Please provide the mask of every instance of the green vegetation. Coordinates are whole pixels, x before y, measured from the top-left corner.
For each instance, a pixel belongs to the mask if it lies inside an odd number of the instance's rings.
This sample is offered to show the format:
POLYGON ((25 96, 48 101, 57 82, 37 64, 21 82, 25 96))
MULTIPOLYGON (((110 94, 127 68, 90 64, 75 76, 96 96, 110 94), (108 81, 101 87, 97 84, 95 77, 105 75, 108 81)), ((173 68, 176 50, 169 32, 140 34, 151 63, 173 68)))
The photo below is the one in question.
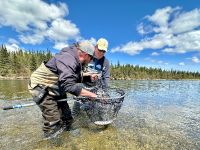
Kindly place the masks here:
MULTIPOLYGON (((16 52, 8 52, 8 51, 6 47, 2 45, 0 49, 0 76, 3 77, 8 77, 12 78, 21 77, 28 78, 33 71, 44 61, 45 61, 49 60, 52 56, 50 50, 45 51, 47 52, 41 51, 26 51, 20 50, 16 52)), ((136 66, 128 64, 126 65, 122 65, 120 65, 119 61, 117 65, 112 65, 111 63, 111 79, 119 80, 120 79, 124 80, 139 79, 200 79, 200 73, 198 72, 194 72, 178 71, 174 70, 168 71, 160 69, 153 68, 141 67, 137 65, 136 66)))
POLYGON ((155 68, 139 67, 138 65, 134 66, 129 64, 125 65, 120 65, 119 61, 117 65, 112 65, 111 63, 111 70, 110 75, 111 73, 111 79, 120 79, 124 80, 139 79, 150 79, 148 80, 155 79, 200 79, 200 73, 198 72, 191 72, 181 71, 171 70, 169 71, 163 70, 159 68, 155 68))
POLYGON ((0 49, 0 76, 3 77, 8 77, 12 78, 21 77, 27 78, 30 76, 31 72, 35 70, 41 63, 41 62, 49 60, 52 56, 50 50, 45 51, 47 52, 41 51, 24 51, 20 49, 19 51, 15 52, 9 52, 6 47, 2 45, 0 49))

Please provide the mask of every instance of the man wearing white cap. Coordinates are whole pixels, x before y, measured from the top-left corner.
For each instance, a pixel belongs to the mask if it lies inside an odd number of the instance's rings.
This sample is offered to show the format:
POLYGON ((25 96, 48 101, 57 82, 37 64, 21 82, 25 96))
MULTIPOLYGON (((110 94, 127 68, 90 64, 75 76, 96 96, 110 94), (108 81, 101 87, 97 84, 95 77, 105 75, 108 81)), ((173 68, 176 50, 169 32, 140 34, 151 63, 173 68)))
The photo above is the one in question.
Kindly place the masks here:
POLYGON ((30 82, 28 86, 29 90, 33 97, 33 100, 37 103, 40 108, 42 112, 43 120, 44 123, 43 128, 45 138, 47 139, 55 137, 59 134, 70 125, 72 119, 73 119, 71 115, 71 111, 66 101, 58 102, 58 100, 66 98, 66 93, 72 94, 76 96, 84 96, 89 97, 94 100, 97 96, 96 94, 84 89, 81 85, 82 79, 82 66, 88 64, 93 58, 94 50, 94 46, 90 42, 86 41, 81 42, 76 44, 69 47, 63 48, 62 50, 46 63, 42 63, 40 67, 35 71, 32 74, 30 78, 30 82))
MULTIPOLYGON (((104 56, 108 49, 108 41, 104 38, 100 38, 97 42, 96 46, 95 47, 95 55, 93 59, 88 65, 89 70, 90 68, 96 70, 97 72, 101 72, 102 74, 103 87, 105 90, 108 86, 108 84, 110 76, 110 67, 108 59, 104 56)), ((91 82, 91 84, 87 82, 87 84, 93 85, 92 84, 91 82)), ((93 77, 92 74, 91 76, 93 77)), ((94 77, 95 79, 95 74, 94 77)))

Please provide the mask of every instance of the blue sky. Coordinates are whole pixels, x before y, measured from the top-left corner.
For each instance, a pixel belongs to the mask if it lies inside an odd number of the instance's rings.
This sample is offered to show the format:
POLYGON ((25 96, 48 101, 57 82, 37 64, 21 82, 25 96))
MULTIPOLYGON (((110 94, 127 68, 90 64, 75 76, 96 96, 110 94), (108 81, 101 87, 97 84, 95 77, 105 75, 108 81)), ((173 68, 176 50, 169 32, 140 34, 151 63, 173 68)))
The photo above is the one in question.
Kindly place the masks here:
POLYGON ((190 71, 196 71, 200 72, 200 3, 196 0, 141 0, 137 1, 129 0, 103 0, 99 1, 91 0, 43 0, 2 0, 0 3, 0 44, 5 44, 10 51, 21 49, 28 50, 43 50, 50 49, 53 53, 57 53, 62 47, 67 46, 79 40, 91 40, 94 44, 99 38, 103 37, 107 39, 109 43, 109 50, 105 55, 115 65, 118 61, 122 64, 130 64, 151 67, 158 67, 164 69, 172 69, 190 71))

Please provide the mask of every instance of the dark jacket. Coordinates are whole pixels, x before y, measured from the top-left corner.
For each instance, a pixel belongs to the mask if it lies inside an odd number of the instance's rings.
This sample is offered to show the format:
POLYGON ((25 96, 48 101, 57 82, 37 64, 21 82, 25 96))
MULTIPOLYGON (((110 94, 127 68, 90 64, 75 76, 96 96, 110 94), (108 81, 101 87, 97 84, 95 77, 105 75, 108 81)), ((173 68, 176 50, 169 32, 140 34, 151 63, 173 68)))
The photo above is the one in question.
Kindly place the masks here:
POLYGON ((65 93, 70 93, 77 96, 81 94, 80 93, 82 89, 82 85, 80 84, 82 81, 82 76, 81 74, 82 66, 79 60, 78 52, 76 46, 71 46, 73 47, 67 47, 62 49, 62 50, 46 63, 42 63, 32 74, 30 78, 30 83, 28 86, 29 91, 30 91, 33 96, 36 96, 38 91, 34 88, 38 86, 36 85, 44 86, 48 87, 49 94, 55 96, 61 96, 67 94, 65 93))
POLYGON ((49 70, 58 75, 58 84, 60 87, 60 91, 64 93, 67 92, 73 94, 77 96, 80 94, 82 87, 79 83, 81 82, 82 78, 81 74, 82 66, 79 60, 78 55, 77 48, 74 46, 70 46, 72 47, 68 47, 64 48, 50 60, 44 65, 48 68, 49 68, 49 70))

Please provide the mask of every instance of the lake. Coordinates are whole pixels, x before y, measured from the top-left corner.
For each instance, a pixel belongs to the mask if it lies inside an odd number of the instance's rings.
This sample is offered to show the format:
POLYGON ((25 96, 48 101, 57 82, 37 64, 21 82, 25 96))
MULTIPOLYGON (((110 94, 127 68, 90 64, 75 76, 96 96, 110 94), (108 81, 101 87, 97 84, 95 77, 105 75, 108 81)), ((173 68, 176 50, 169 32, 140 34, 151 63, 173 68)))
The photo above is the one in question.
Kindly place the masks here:
MULTIPOLYGON (((111 81, 110 86, 120 88, 126 91, 126 95, 122 107, 118 114, 117 119, 109 126, 101 128, 93 124, 85 117, 83 122, 78 121, 71 130, 62 134, 59 138, 52 140, 43 140, 41 126, 42 128, 42 120, 41 113, 38 107, 34 106, 12 110, 0 110, 0 149, 14 149, 82 149, 142 149, 160 149, 164 150, 175 149, 179 150, 184 149, 200 150, 200 80, 138 80, 136 81, 111 81)), ((30 94, 27 89, 28 80, 0 80, 0 107, 20 103, 29 103, 30 94)), ((69 105, 72 106, 73 100, 69 98, 69 105)))

